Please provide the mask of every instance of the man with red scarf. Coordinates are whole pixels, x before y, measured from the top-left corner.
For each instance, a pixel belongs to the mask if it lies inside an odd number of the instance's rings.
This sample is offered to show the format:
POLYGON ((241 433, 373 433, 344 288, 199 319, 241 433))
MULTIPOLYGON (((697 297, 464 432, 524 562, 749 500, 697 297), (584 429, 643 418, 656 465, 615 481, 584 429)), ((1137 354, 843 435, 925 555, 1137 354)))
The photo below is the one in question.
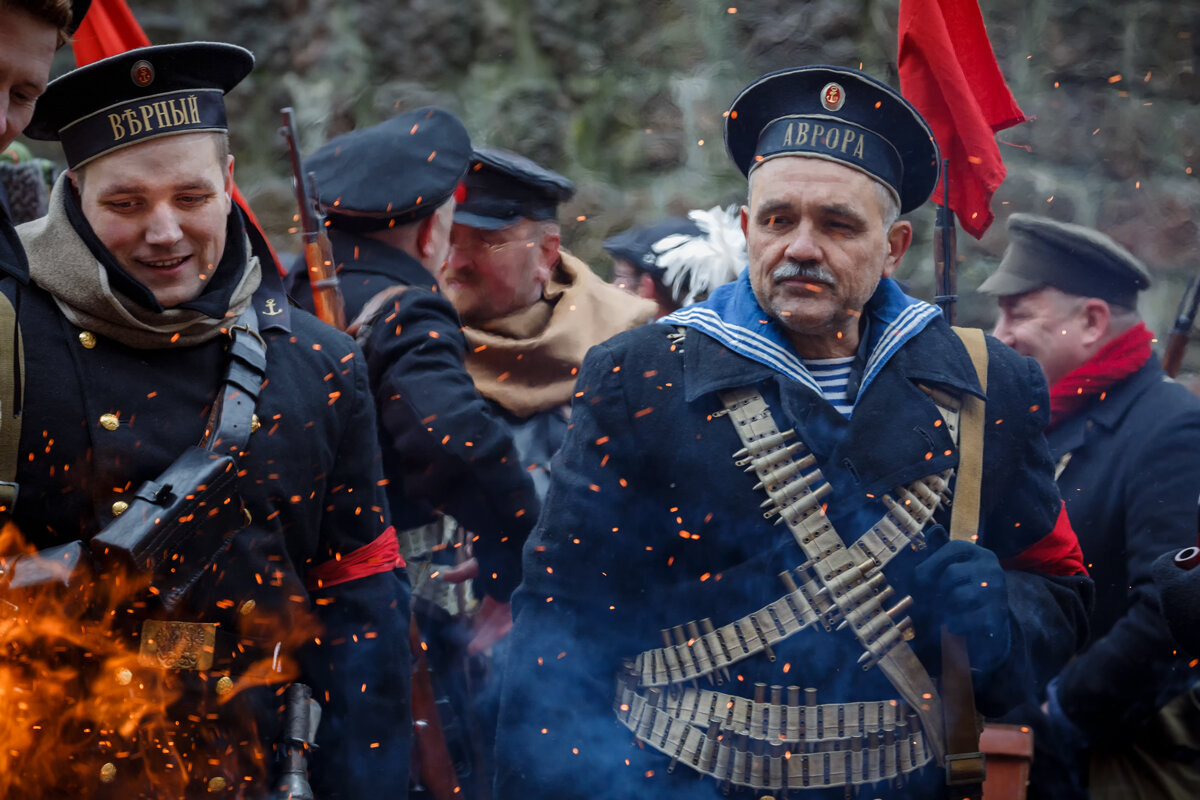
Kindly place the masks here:
POLYGON ((1150 567, 1157 556, 1195 543, 1195 508, 1200 486, 1200 400, 1168 378, 1151 349, 1153 336, 1136 312, 1137 294, 1151 285, 1148 271, 1134 256, 1097 230, 1016 213, 1009 219, 1009 246, 998 269, 979 289, 998 298, 1001 313, 994 336, 1040 363, 1050 386, 1051 421, 1045 433, 1057 464, 1056 478, 1097 590, 1089 645, 1053 680, 1041 701, 1044 718, 1035 720, 1037 749, 1030 797, 1200 797, 1200 717, 1195 700, 1196 673, 1178 653, 1161 613, 1150 567))

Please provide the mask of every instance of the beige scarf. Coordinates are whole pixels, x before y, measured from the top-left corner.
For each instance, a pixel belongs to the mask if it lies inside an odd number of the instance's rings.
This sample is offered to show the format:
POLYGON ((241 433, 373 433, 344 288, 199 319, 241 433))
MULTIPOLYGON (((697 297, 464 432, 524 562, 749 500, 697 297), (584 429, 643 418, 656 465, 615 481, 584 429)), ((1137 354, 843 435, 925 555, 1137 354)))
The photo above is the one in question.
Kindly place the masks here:
POLYGON ((141 349, 158 349, 193 345, 213 338, 248 306, 261 278, 258 258, 251 256, 247 261, 244 272, 234 291, 224 318, 214 319, 201 312, 188 309, 170 308, 160 312, 143 307, 110 286, 107 272, 69 222, 65 204, 65 193, 71 190, 65 172, 53 187, 48 215, 20 226, 18 231, 28 257, 32 281, 51 294, 60 310, 73 325, 104 335, 129 346, 141 349))
POLYGON ((602 281, 579 259, 562 250, 560 263, 544 288, 542 299, 530 307, 487 322, 485 328, 463 327, 468 343, 467 368, 481 394, 521 418, 569 404, 580 365, 589 348, 617 334, 654 319, 657 307, 652 301, 634 297, 602 281))

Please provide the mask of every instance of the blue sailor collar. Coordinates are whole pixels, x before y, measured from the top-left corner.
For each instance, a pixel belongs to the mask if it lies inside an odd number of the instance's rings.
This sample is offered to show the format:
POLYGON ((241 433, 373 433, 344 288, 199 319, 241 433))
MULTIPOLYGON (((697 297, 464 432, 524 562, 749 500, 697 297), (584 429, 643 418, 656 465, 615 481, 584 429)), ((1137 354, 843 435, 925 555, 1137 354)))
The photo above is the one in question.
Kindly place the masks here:
MULTIPOLYGON (((713 338, 732 351, 780 373, 820 394, 820 388, 790 344, 783 330, 759 305, 750 284, 748 269, 744 269, 736 281, 717 288, 704 302, 681 309, 659 320, 662 323, 693 328, 713 338)), ((867 314, 865 364, 857 397, 861 397, 886 363, 903 345, 941 314, 936 307, 906 295, 895 281, 884 277, 863 311, 867 314)))

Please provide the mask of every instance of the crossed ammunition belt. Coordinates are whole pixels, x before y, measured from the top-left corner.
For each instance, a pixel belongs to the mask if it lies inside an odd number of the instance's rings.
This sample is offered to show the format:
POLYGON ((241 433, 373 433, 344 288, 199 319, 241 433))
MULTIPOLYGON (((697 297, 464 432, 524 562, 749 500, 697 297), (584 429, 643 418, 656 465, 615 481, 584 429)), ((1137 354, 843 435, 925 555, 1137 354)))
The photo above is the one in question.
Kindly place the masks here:
POLYGON ((461 544, 461 530, 457 521, 448 516, 440 515, 437 519, 425 525, 398 532, 399 548, 406 562, 414 601, 422 601, 453 618, 472 612, 477 604, 473 597, 470 580, 454 584, 432 578, 433 572, 446 566, 433 562, 433 554, 441 550, 450 549, 461 544))
POLYGON ((760 478, 755 489, 767 492, 764 517, 786 525, 808 560, 797 568, 779 574, 787 593, 762 608, 719 628, 707 618, 663 631, 664 646, 641 653, 625 664, 617 683, 616 715, 640 740, 678 762, 730 784, 758 789, 779 789, 857 785, 893 779, 945 754, 940 700, 928 674, 908 645, 914 634, 911 619, 904 615, 913 602, 908 596, 887 607, 894 593, 881 569, 907 546, 924 547, 923 530, 939 507, 949 501, 952 470, 925 477, 880 498, 887 513, 851 545, 847 547, 824 513, 823 502, 833 490, 793 431, 779 431, 762 396, 752 388, 721 393, 728 413, 745 447, 733 455, 736 463, 760 478), (730 666, 761 653, 774 662, 773 645, 819 622, 826 631, 849 630, 865 650, 858 662, 865 671, 878 666, 900 693, 902 700, 816 706, 814 690, 806 690, 806 704, 799 705, 799 687, 772 687, 758 686, 754 700, 700 689, 691 682, 704 677, 712 684, 727 681, 730 666))

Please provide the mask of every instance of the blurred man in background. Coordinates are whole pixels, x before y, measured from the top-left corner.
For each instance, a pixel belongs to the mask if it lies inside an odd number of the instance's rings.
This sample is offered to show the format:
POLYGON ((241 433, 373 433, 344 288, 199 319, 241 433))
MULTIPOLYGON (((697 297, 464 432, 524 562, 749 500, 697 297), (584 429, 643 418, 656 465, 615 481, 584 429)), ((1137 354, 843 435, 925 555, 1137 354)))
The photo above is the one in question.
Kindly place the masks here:
POLYGON ((724 209, 717 207, 689 212, 688 218, 667 218, 651 225, 635 227, 606 239, 602 246, 614 259, 612 283, 634 295, 655 301, 658 305, 657 317, 665 316, 681 307, 704 300, 716 286, 733 281, 745 265, 745 238, 740 227, 737 206, 724 209))

